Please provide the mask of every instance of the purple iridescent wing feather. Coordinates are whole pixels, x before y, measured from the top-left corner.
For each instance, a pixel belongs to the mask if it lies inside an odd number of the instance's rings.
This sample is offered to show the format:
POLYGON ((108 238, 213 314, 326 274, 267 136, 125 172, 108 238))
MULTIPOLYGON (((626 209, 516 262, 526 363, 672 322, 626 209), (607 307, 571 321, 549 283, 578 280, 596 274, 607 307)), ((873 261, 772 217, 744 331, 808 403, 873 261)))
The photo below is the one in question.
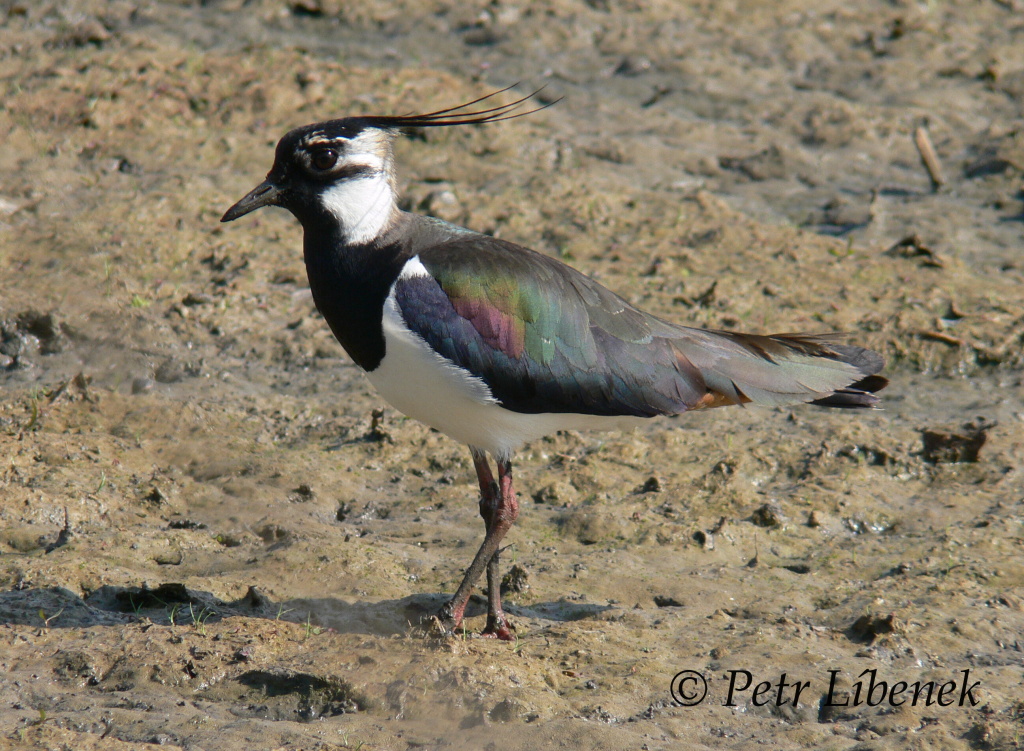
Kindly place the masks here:
POLYGON ((674 325, 638 310, 586 276, 547 256, 492 238, 475 235, 422 251, 418 258, 431 275, 400 278, 394 293, 405 323, 440 355, 487 382, 494 397, 507 409, 525 413, 551 412, 648 417, 683 412, 689 409, 750 401, 772 405, 824 400, 825 406, 870 406, 875 398, 857 388, 858 383, 881 368, 881 358, 863 349, 840 344, 828 336, 782 335, 771 337, 698 330, 674 325))

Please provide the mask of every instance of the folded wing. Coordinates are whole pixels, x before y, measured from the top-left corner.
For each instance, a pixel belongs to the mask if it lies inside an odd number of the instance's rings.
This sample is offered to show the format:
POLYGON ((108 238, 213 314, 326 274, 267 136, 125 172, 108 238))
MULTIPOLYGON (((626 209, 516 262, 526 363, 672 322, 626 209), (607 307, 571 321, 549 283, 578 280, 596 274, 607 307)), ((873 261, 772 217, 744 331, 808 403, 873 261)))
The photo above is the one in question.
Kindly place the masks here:
POLYGON ((431 276, 404 276, 395 285, 395 298, 406 324, 443 357, 486 381, 496 399, 507 409, 525 413, 549 412, 648 417, 743 402, 776 405, 810 402, 825 406, 872 406, 878 399, 871 393, 885 385, 885 379, 875 375, 884 363, 873 351, 841 343, 835 335, 789 334, 762 336, 681 327, 644 313, 584 275, 547 256, 490 237, 475 235, 420 252, 419 259, 431 276))

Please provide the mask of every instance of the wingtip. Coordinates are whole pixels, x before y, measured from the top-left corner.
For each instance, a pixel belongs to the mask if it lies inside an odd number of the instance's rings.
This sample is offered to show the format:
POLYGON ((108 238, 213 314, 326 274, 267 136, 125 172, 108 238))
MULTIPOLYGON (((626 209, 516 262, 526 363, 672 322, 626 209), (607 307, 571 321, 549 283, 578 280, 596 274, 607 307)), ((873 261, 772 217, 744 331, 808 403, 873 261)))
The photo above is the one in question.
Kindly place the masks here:
POLYGON ((809 403, 816 406, 832 408, 873 409, 881 402, 880 398, 873 393, 856 389, 849 388, 839 390, 828 396, 820 399, 814 400, 809 403))

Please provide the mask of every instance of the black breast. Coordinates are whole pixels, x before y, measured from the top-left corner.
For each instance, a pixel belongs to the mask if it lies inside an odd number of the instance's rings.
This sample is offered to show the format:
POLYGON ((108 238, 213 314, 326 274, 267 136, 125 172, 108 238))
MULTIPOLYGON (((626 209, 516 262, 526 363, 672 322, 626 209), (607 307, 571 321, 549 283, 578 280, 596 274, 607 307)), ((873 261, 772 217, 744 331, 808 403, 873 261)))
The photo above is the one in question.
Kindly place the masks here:
POLYGON ((385 356, 385 343, 382 328, 383 306, 393 284, 409 256, 400 243, 384 245, 348 245, 319 236, 319 240, 307 230, 304 240, 304 255, 309 283, 316 306, 347 353, 363 370, 374 371, 385 356))

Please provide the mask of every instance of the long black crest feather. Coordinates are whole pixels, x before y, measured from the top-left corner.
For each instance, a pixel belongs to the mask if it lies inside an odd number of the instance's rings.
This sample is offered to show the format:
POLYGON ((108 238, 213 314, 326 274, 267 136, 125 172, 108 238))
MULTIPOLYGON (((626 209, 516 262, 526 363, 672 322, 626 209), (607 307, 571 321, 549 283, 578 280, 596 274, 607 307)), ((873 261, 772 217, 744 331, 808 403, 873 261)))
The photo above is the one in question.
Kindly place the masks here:
POLYGON ((497 122, 526 116, 547 108, 559 102, 561 98, 524 111, 516 111, 525 103, 533 99, 542 91, 543 87, 523 97, 508 103, 474 111, 466 111, 471 107, 491 99, 508 91, 518 84, 512 85, 460 105, 423 114, 415 114, 396 116, 378 116, 359 118, 378 127, 393 128, 436 127, 497 122))

